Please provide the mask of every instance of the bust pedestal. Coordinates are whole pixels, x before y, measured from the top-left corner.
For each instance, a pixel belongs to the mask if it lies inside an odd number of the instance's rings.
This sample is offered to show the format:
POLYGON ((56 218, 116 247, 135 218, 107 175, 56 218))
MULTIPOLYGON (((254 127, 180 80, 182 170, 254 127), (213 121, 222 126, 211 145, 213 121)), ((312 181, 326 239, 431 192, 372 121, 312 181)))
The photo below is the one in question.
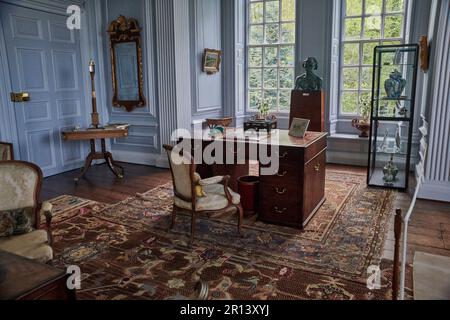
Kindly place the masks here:
POLYGON ((308 131, 321 132, 325 132, 325 95, 323 91, 311 91, 293 90, 291 94, 291 106, 290 111, 289 128, 294 118, 310 119, 308 131))

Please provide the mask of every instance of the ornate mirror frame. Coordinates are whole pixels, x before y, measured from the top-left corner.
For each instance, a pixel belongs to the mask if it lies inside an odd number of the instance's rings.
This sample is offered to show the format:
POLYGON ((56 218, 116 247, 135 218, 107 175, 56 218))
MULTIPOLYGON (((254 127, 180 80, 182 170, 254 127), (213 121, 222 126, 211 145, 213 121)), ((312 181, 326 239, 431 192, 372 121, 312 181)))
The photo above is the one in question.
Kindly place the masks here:
POLYGON ((143 70, 142 59, 141 34, 139 24, 137 20, 133 18, 127 18, 121 15, 115 20, 110 23, 108 31, 110 38, 110 49, 112 73, 113 95, 113 106, 118 107, 124 107, 129 113, 138 107, 142 107, 146 105, 146 100, 143 93, 143 70), (116 69, 116 62, 115 45, 121 43, 128 43, 131 42, 135 42, 137 51, 137 63, 139 95, 139 99, 135 101, 126 101, 118 99, 118 89, 116 69))

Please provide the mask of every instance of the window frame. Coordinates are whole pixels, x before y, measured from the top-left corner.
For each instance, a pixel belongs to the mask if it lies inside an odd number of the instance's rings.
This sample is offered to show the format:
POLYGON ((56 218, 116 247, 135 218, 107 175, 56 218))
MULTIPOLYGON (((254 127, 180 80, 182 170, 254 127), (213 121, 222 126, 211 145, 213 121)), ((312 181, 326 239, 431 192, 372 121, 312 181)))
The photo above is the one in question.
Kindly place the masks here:
POLYGON ((276 109, 270 113, 287 116, 290 112, 289 108, 286 110, 280 110, 279 98, 280 92, 284 91, 289 92, 289 97, 294 85, 296 74, 296 59, 298 39, 297 24, 298 18, 297 14, 298 10, 298 1, 294 0, 294 20, 282 21, 282 0, 277 0, 279 4, 278 22, 266 22, 266 7, 265 3, 270 2, 274 0, 246 0, 245 29, 245 114, 253 114, 258 112, 257 110, 250 107, 250 90, 259 90, 263 95, 264 91, 271 90, 277 91, 277 100, 276 109), (279 60, 280 48, 284 46, 291 46, 293 49, 293 62, 292 66, 280 66, 280 58, 279 60), (264 69, 277 69, 277 88, 264 88, 264 69), (263 3, 263 21, 260 23, 251 23, 250 15, 251 13, 250 6, 255 3, 263 3), (277 24, 279 27, 278 33, 279 37, 279 41, 275 43, 265 43, 266 26, 271 24, 277 24), (294 76, 293 82, 291 88, 281 88, 279 71, 283 69, 291 69, 294 76), (294 23, 294 42, 281 43, 282 30, 281 26, 284 24, 290 24, 294 23), (259 44, 250 44, 250 26, 262 26, 263 30, 263 43, 259 44), (249 60, 249 50, 252 48, 261 48, 261 66, 257 67, 250 67, 249 60), (277 66, 265 66, 264 63, 266 48, 277 48, 277 66), (250 88, 249 83, 249 75, 251 69, 256 70, 261 70, 261 88, 250 88))
MULTIPOLYGON (((341 0, 340 23, 339 55, 338 94, 337 100, 338 104, 338 119, 353 119, 354 117, 359 115, 359 106, 357 106, 357 113, 349 113, 343 112, 342 103, 343 92, 350 92, 357 93, 359 98, 360 93, 368 93, 371 100, 372 89, 363 89, 361 83, 363 68, 373 68, 373 61, 369 64, 364 64, 363 57, 364 49, 363 45, 367 43, 378 43, 379 46, 382 42, 391 42, 398 41, 402 44, 406 43, 407 37, 407 28, 410 17, 408 8, 410 4, 410 0, 404 0, 404 6, 402 11, 387 13, 385 12, 386 6, 386 0, 382 0, 381 14, 366 14, 365 9, 367 0, 362 0, 362 11, 361 15, 346 16, 346 6, 347 0, 341 0), (384 38, 385 32, 385 25, 386 17, 402 15, 403 19, 401 37, 397 38, 384 38), (369 17, 381 17, 381 23, 380 38, 363 38, 365 30, 365 18, 369 17), (350 18, 361 18, 361 36, 355 39, 345 40, 345 21, 350 18), (358 64, 354 65, 344 65, 344 48, 346 44, 351 44, 353 43, 359 45, 359 57, 358 64), (358 89, 344 89, 343 75, 346 68, 358 68, 358 89)), ((371 73, 371 82, 374 76, 371 73)))

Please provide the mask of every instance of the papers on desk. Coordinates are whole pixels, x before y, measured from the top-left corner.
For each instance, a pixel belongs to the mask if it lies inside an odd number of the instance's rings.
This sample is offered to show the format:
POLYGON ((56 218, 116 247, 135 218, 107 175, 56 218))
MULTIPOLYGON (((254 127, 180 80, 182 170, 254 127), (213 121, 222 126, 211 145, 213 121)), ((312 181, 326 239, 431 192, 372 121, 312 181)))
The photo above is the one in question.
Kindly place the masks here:
POLYGON ((126 129, 130 127, 130 124, 120 123, 110 123, 103 127, 107 130, 110 129, 117 129, 122 130, 126 129))

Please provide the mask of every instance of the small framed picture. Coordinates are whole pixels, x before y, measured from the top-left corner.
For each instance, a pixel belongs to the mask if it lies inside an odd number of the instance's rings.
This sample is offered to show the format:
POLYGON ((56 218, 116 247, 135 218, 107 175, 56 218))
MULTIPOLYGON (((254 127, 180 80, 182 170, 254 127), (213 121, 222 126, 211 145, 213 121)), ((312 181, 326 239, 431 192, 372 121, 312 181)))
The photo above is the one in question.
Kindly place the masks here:
POLYGON ((306 119, 294 118, 291 125, 289 132, 289 135, 294 137, 303 138, 304 138, 310 123, 310 120, 306 119))
POLYGON ((209 49, 205 49, 204 51, 203 58, 203 72, 205 72, 208 74, 212 74, 216 73, 220 71, 220 67, 222 51, 218 50, 209 49))

